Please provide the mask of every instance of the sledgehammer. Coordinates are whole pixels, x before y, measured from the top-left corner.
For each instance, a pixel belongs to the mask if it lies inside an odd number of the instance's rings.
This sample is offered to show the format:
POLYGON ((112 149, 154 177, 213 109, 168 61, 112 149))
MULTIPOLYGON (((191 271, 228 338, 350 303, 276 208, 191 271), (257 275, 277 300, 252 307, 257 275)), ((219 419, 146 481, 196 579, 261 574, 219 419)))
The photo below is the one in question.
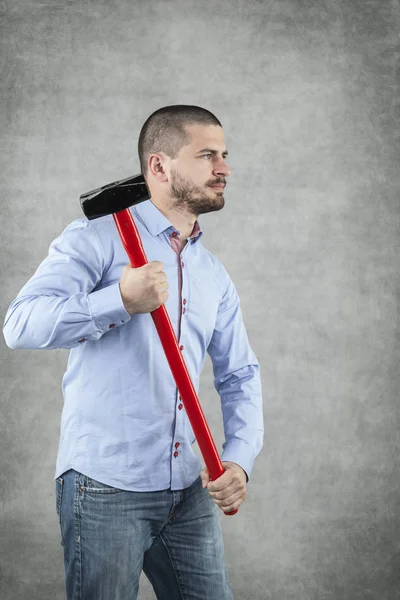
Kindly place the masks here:
MULTIPOLYGON (((129 208, 151 198, 143 174, 138 175, 114 182, 86 193, 80 196, 81 207, 86 217, 90 220, 112 214, 121 239, 133 268, 139 268, 148 263, 139 233, 129 208)), ((220 458, 193 385, 168 314, 164 304, 150 313, 152 317, 161 341, 168 362, 204 460, 212 480, 218 479, 225 471, 220 458)), ((225 514, 232 515, 238 513, 237 509, 225 514)))

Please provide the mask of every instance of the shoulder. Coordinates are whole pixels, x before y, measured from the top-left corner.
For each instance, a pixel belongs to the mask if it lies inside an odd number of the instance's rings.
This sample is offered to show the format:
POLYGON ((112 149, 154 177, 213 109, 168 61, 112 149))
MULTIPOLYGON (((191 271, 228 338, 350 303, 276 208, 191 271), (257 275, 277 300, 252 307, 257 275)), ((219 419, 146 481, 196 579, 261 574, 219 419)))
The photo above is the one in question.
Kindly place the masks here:
POLYGON ((103 218, 94 220, 89 220, 85 217, 81 217, 74 220, 65 226, 61 234, 72 232, 84 232, 90 235, 96 235, 100 227, 101 229, 105 225, 97 222, 103 220, 103 218))
POLYGON ((79 236, 86 242, 101 246, 105 236, 109 236, 111 231, 114 236, 115 234, 115 225, 111 216, 107 216, 96 219, 90 220, 85 217, 79 218, 71 222, 65 227, 60 236, 79 236))
POLYGON ((104 241, 107 237, 104 229, 110 227, 111 223, 107 224, 105 219, 101 218, 94 220, 88 220, 85 216, 74 220, 65 226, 61 233, 53 240, 50 246, 50 255, 55 253, 59 256, 63 254, 75 257, 78 260, 87 263, 98 263, 104 268, 109 261, 108 259, 110 252, 104 241))

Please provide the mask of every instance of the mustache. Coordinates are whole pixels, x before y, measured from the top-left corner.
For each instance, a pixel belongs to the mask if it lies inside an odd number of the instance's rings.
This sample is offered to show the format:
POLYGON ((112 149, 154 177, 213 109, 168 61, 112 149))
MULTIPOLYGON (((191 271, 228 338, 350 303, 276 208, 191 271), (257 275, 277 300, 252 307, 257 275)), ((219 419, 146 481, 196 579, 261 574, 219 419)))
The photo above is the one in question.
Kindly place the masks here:
POLYGON ((224 178, 220 178, 212 182, 210 182, 206 185, 214 185, 221 184, 226 185, 226 180, 224 178))

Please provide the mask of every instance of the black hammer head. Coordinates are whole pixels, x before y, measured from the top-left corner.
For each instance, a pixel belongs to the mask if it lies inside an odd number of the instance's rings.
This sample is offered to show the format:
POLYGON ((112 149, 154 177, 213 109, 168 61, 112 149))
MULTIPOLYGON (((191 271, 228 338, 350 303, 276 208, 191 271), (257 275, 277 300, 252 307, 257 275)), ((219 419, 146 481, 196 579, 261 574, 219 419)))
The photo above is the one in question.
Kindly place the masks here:
POLYGON ((118 212, 129 207, 137 204, 150 198, 150 193, 148 189, 144 178, 142 174, 138 174, 103 186, 81 195, 80 198, 81 207, 86 217, 90 220, 118 212))

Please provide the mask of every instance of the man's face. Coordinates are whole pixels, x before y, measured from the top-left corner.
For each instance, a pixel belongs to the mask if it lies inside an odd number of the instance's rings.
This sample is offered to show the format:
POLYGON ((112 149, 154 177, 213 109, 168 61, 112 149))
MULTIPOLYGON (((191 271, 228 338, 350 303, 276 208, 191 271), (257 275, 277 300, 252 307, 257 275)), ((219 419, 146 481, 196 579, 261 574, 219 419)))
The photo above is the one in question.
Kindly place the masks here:
POLYGON ((170 194, 174 202, 174 207, 197 216, 201 214, 219 210, 223 208, 225 203, 224 196, 224 188, 226 184, 226 179, 230 174, 230 170, 225 161, 228 153, 225 146, 223 130, 220 126, 208 125, 190 125, 185 128, 191 138, 190 143, 180 149, 177 157, 170 162, 170 194))

